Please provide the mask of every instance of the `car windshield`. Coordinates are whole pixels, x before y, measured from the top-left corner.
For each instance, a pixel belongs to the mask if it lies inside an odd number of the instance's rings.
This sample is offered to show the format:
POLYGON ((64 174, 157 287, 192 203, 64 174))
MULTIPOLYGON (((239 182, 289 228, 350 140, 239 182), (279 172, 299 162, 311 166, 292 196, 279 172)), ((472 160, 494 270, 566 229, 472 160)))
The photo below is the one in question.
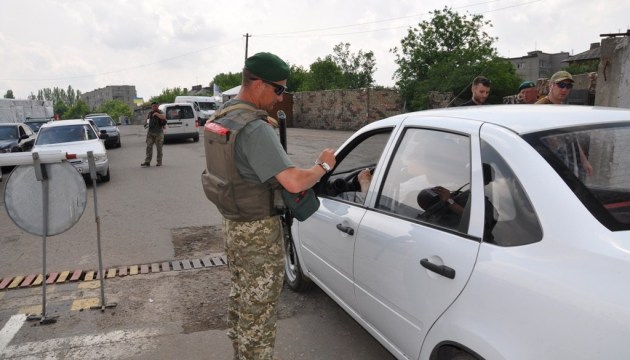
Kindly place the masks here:
POLYGON ((18 138, 17 127, 15 126, 0 126, 0 140, 14 140, 18 138))
POLYGON ((93 121, 95 122, 98 127, 103 127, 114 126, 113 122, 110 117, 92 117, 93 121))
POLYGON ((97 139, 98 138, 90 125, 86 124, 76 124, 78 125, 73 125, 49 127, 45 127, 40 129, 36 142, 36 145, 44 145, 69 142, 73 142, 97 139))
POLYGON ((216 110, 218 107, 216 103, 212 102, 198 102, 200 110, 216 110))
POLYGON ((39 128, 48 121, 43 121, 41 122, 26 122, 26 123, 34 132, 38 132, 39 128))
POLYGON ((529 135, 525 137, 552 166, 592 214, 605 226, 612 230, 630 230, 630 144, 628 140, 630 136, 630 122, 621 124, 604 124, 593 127, 555 130, 529 135))

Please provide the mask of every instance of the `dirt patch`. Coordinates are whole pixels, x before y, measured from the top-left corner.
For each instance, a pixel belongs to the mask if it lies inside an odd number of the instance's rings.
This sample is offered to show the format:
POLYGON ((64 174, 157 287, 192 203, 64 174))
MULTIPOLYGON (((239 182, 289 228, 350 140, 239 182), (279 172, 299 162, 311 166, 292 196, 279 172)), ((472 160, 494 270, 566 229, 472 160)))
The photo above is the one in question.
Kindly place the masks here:
POLYGON ((180 259, 188 259, 199 258, 213 254, 224 252, 224 244, 222 227, 216 226, 200 226, 196 227, 187 227, 171 229, 172 242, 174 247, 175 258, 180 259))

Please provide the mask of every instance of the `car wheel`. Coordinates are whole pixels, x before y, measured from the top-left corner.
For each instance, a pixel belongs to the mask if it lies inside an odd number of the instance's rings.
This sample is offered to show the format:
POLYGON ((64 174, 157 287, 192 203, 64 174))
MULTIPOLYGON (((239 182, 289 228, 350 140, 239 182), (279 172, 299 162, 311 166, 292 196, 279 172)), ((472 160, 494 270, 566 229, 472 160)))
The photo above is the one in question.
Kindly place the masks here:
POLYGON ((197 135, 193 137, 193 141, 196 142, 200 141, 199 140, 199 135, 197 135))
POLYGON ((100 177, 101 182, 106 182, 110 181, 110 171, 108 167, 107 172, 105 176, 101 176, 101 179, 100 177))
POLYGON ((122 146, 120 138, 117 143, 116 147, 119 148, 122 146))
POLYGON ((298 292, 307 291, 313 287, 312 281, 305 275, 302 272, 300 263, 292 236, 284 220, 283 221, 283 226, 285 250, 285 282, 291 290, 298 292))

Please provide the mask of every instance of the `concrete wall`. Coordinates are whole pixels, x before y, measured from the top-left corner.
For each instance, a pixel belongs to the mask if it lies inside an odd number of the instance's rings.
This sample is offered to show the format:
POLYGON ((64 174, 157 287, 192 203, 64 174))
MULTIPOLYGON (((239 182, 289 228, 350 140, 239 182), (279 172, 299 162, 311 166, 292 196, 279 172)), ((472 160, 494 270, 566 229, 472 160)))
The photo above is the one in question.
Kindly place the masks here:
POLYGON ((630 37, 624 36, 625 37, 606 38, 602 40, 601 47, 601 58, 598 73, 597 85, 595 101, 595 105, 600 106, 605 106, 630 108, 630 60, 630 37))
POLYGON ((303 128, 341 130, 356 130, 371 122, 401 113, 402 105, 402 100, 398 91, 385 89, 359 89, 357 90, 335 90, 304 92, 295 93, 293 97, 293 119, 292 123, 294 127, 303 128))
POLYGON ((34 118, 51 118, 54 116, 53 105, 52 101, 38 100, 27 100, 5 99, 0 99, 0 123, 6 123, 23 122, 27 117, 34 118))

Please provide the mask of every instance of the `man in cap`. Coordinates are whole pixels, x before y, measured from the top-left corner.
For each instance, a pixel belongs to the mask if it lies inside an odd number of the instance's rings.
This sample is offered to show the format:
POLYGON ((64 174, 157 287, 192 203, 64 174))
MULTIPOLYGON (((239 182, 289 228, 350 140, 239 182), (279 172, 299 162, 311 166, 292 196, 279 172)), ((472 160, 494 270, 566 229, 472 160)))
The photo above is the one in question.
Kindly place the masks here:
POLYGON ((565 103, 568 96, 573 86, 574 82, 571 74, 566 71, 562 70, 553 74, 549 81, 549 85, 548 95, 542 98, 535 103, 537 104, 561 104, 565 103))
POLYGON ((489 97, 491 82, 490 80, 483 76, 477 76, 473 81, 471 88, 472 96, 470 100, 460 105, 462 106, 484 105, 489 97))
POLYGON ((145 124, 145 128, 148 128, 146 138, 146 144, 145 159, 143 163, 141 163, 141 167, 149 167, 152 158, 153 150, 153 145, 155 144, 157 155, 157 159, 156 166, 162 166, 163 152, 164 134, 163 130, 166 124, 166 117, 163 112, 159 108, 159 104, 156 102, 152 102, 152 108, 147 117, 145 124))
POLYGON ((246 59, 242 74, 241 88, 237 96, 224 104, 204 127, 204 142, 207 168, 202 175, 202 182, 207 196, 217 207, 223 216, 223 227, 228 265, 231 277, 231 288, 228 301, 228 336, 233 344, 235 359, 272 359, 276 335, 276 309, 283 283, 284 269, 284 240, 280 212, 274 206, 281 187, 294 194, 312 188, 335 164, 334 149, 324 149, 311 168, 295 168, 282 147, 267 113, 277 103, 282 101, 290 71, 288 65, 276 55, 263 51, 246 59), (218 189, 228 187, 233 190, 219 195, 212 193, 218 189))
POLYGON ((518 89, 519 93, 518 92, 518 97, 519 103, 524 104, 535 104, 538 99, 538 91, 536 85, 533 81, 525 81, 520 84, 518 89))

